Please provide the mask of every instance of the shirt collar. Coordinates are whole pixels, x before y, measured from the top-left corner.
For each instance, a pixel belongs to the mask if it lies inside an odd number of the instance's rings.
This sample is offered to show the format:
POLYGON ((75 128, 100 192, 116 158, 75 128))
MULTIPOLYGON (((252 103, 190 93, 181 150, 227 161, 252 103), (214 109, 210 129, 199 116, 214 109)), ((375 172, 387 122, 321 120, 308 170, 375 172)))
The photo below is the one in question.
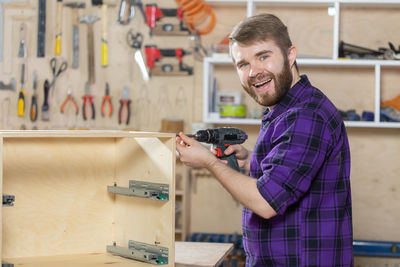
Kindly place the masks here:
POLYGON ((305 75, 301 75, 299 80, 287 93, 275 107, 271 110, 270 111, 267 107, 263 114, 264 115, 262 121, 264 123, 272 120, 284 112, 289 108, 292 106, 301 99, 301 97, 304 88, 311 86, 307 76, 305 75))

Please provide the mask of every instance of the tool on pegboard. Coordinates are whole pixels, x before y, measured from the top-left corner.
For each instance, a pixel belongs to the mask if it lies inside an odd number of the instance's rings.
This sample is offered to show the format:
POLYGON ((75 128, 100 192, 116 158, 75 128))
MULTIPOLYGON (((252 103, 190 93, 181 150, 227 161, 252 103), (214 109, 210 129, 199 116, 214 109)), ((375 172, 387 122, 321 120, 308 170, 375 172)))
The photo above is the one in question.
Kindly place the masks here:
POLYGON ((93 24, 101 18, 97 16, 84 16, 79 19, 80 23, 86 23, 88 27, 87 36, 87 44, 88 62, 88 66, 89 84, 94 84, 95 82, 95 78, 94 51, 94 37, 93 24))
POLYGON ((26 44, 25 43, 27 30, 26 26, 27 27, 25 22, 22 22, 20 25, 19 31, 20 37, 18 52, 18 57, 21 58, 26 58, 27 56, 26 44))
POLYGON ((42 107, 42 121, 48 121, 50 120, 50 116, 49 112, 50 108, 48 101, 48 99, 50 87, 48 80, 46 79, 44 83, 44 101, 42 107))
POLYGON ((187 27, 184 26, 183 16, 183 12, 181 8, 159 8, 157 4, 154 3, 146 5, 146 23, 150 28, 150 37, 153 33, 159 35, 188 35, 189 31, 187 27), (180 23, 177 24, 167 23, 161 24, 156 23, 164 17, 176 17, 180 23))
POLYGON ((0 0, 0 62, 3 61, 3 54, 4 42, 3 44, 4 36, 4 24, 3 14, 4 16, 3 9, 3 5, 4 3, 19 2, 25 2, 28 0, 0 0))
POLYGON ((17 112, 18 116, 22 117, 23 116, 25 115, 25 91, 24 87, 25 71, 25 65, 23 62, 21 69, 21 88, 19 92, 18 99, 17 112))
POLYGON ((50 84, 50 89, 53 88, 52 93, 55 91, 55 84, 57 79, 60 75, 61 73, 65 72, 68 66, 68 63, 64 60, 60 59, 61 63, 57 64, 57 59, 58 58, 54 57, 50 60, 50 68, 52 72, 52 81, 50 84))
POLYGON ((37 57, 45 57, 45 45, 46 25, 46 0, 39 0, 38 3, 38 12, 37 33, 37 57))
POLYGON ((10 83, 7 84, 2 81, 0 81, 0 90, 6 90, 15 91, 16 87, 15 82, 15 78, 11 78, 10 83))
POLYGON ((90 105, 91 113, 92 116, 91 117, 92 120, 95 120, 95 108, 94 104, 93 97, 90 93, 90 85, 87 81, 85 87, 85 94, 83 97, 83 102, 82 109, 83 119, 86 121, 88 117, 87 110, 87 105, 90 105))
POLYGON ((145 22, 146 20, 146 16, 143 9, 143 5, 141 1, 139 0, 122 0, 121 2, 119 11, 118 16, 118 23, 125 25, 129 24, 129 23, 133 18, 135 14, 135 7, 139 7, 138 8, 142 14, 145 22))
POLYGON ((123 120, 124 113, 126 113, 126 117, 125 121, 126 125, 128 125, 130 120, 131 109, 130 106, 131 100, 129 97, 129 89, 126 85, 123 89, 122 94, 122 96, 120 100, 120 104, 118 116, 118 123, 121 124, 123 120), (124 109, 126 109, 126 112, 124 112, 124 109))
POLYGON ((33 92, 31 100, 30 116, 30 120, 33 122, 37 120, 38 112, 37 95, 37 75, 35 71, 34 73, 33 90, 33 92))
POLYGON ((149 74, 146 67, 141 50, 142 45, 143 41, 143 35, 139 32, 135 33, 134 34, 132 29, 128 31, 127 36, 127 42, 129 46, 135 49, 134 56, 135 61, 138 65, 142 75, 143 80, 146 82, 149 80, 149 74))
POLYGON ((190 54, 188 51, 181 48, 173 49, 160 49, 155 45, 146 45, 145 48, 146 58, 146 62, 147 66, 150 70, 151 75, 193 75, 193 68, 188 66, 183 63, 183 56, 190 54), (164 57, 176 57, 178 61, 178 64, 171 64, 169 63, 156 66, 155 62, 157 62, 164 57))
POLYGON ((70 101, 73 106, 75 110, 75 115, 78 115, 79 111, 79 108, 77 103, 74 97, 73 97, 71 88, 68 88, 67 90, 67 94, 66 98, 60 107, 60 112, 63 113, 64 113, 66 105, 67 105, 70 101))
POLYGON ((108 43, 107 16, 107 12, 108 6, 112 6, 116 5, 116 1, 114 0, 92 0, 92 5, 97 6, 101 6, 102 13, 101 18, 102 23, 101 42, 101 53, 102 51, 101 60, 102 66, 104 67, 108 66, 108 43))
POLYGON ((78 13, 78 9, 85 8, 87 4, 80 2, 67 2, 69 3, 64 3, 63 5, 72 9, 72 16, 73 34, 72 43, 73 53, 72 68, 77 69, 79 65, 79 26, 78 13))
POLYGON ((55 55, 61 55, 62 37, 62 0, 57 0, 56 22, 56 27, 55 46, 55 55))
POLYGON ((103 99, 101 107, 101 113, 102 117, 105 117, 106 115, 106 106, 108 106, 108 116, 111 117, 112 117, 113 111, 112 99, 110 93, 109 85, 107 81, 105 89, 105 94, 103 97, 103 99))

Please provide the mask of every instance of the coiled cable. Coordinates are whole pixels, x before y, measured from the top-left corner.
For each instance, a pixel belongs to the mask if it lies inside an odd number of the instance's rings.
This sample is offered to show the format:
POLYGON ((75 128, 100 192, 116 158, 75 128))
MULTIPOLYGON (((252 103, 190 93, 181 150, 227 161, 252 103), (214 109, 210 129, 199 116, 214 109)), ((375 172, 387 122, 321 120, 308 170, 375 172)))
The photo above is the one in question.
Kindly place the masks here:
POLYGON ((216 23, 216 17, 213 11, 209 5, 202 0, 176 0, 176 2, 183 11, 183 17, 185 21, 190 32, 196 33, 200 35, 205 35, 212 31, 216 23))

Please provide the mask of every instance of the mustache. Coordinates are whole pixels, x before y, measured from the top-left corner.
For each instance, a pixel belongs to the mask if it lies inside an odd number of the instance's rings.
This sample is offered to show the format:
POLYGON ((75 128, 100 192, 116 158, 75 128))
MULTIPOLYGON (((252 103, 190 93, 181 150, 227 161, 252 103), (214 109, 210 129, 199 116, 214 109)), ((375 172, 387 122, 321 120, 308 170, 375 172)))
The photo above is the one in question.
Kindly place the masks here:
POLYGON ((271 73, 265 72, 261 73, 260 73, 253 77, 249 77, 248 81, 248 85, 251 86, 256 83, 263 80, 270 79, 275 80, 275 75, 271 73))

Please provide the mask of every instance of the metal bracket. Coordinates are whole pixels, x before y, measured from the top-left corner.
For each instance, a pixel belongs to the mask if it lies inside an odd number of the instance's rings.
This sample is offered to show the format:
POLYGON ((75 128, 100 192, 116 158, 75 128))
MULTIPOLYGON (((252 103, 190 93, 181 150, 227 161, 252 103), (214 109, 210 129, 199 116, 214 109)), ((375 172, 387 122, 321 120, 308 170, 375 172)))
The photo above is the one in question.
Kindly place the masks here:
POLYGON ((154 264, 159 265, 164 265, 168 264, 168 248, 157 246, 131 240, 129 240, 128 244, 128 248, 117 246, 115 242, 111 246, 107 246, 107 252, 113 253, 123 257, 154 264))
POLYGON ((121 195, 139 197, 144 198, 148 198, 156 200, 167 201, 169 200, 169 185, 167 184, 154 183, 131 180, 129 182, 129 188, 119 187, 115 184, 107 187, 108 192, 121 195))
POLYGON ((13 202, 15 201, 15 196, 11 195, 3 195, 3 199, 2 206, 14 206, 13 202))

